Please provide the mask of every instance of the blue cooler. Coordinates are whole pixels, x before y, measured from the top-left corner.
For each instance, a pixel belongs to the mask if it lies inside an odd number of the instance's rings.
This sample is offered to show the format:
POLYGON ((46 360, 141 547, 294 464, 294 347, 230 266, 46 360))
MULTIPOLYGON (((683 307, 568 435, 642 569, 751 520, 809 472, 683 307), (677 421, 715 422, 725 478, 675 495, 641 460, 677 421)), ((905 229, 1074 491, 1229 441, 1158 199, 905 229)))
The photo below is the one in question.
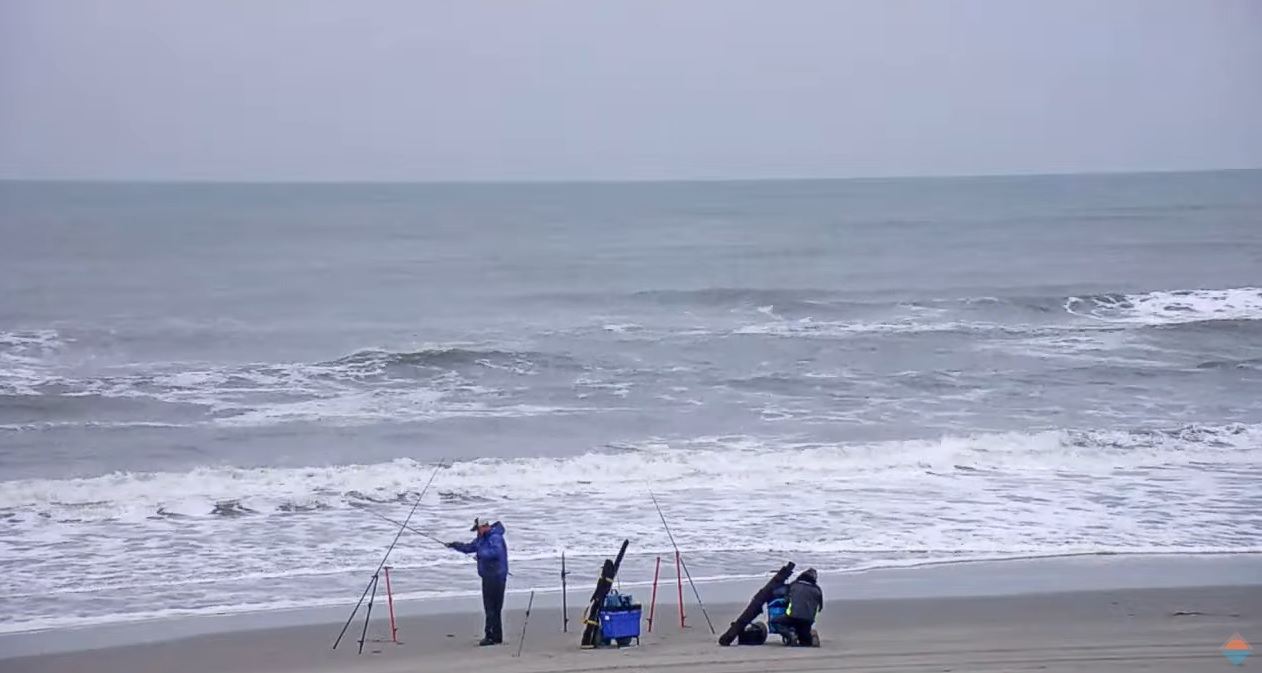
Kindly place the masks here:
POLYGON ((792 631, 782 620, 787 610, 788 602, 784 597, 774 598, 766 604, 768 616, 768 620, 767 624, 769 633, 773 635, 780 635, 787 645, 793 633, 792 631))
POLYGON ((599 615, 602 644, 611 645, 615 643, 620 647, 629 646, 633 641, 638 645, 640 636, 641 606, 632 602, 631 597, 611 591, 607 596, 599 615))

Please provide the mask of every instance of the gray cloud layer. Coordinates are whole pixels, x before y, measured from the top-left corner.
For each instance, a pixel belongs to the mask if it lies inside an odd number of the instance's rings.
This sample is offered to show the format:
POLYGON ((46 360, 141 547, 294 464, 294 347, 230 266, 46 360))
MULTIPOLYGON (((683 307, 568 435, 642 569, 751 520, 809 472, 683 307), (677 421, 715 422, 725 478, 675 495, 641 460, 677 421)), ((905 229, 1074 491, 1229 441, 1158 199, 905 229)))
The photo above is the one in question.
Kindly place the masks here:
POLYGON ((446 1, 118 0, 104 1, 0 0, 0 177, 147 179, 308 179, 421 180, 777 177, 1262 167, 1262 2, 1243 0, 941 0, 803 1, 695 0, 446 1))

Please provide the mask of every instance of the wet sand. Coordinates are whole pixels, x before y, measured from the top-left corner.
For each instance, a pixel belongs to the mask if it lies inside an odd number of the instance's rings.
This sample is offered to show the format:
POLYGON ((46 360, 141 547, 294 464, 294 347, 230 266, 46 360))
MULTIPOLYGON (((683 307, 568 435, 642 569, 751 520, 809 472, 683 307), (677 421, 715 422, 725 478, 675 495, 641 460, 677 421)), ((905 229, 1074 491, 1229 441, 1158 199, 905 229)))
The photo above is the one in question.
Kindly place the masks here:
MULTIPOLYGON (((659 603, 653 633, 643 630, 640 645, 622 649, 583 650, 578 647, 581 612, 572 604, 569 633, 563 633, 559 608, 533 608, 520 655, 516 657, 525 611, 505 611, 505 645, 478 648, 482 615, 464 612, 400 618, 397 643, 390 642, 389 621, 383 606, 375 606, 362 655, 357 653, 364 615, 359 612, 336 651, 331 647, 343 623, 212 634, 163 642, 14 658, 0 661, 4 673, 272 673, 317 671, 378 673, 471 670, 509 673, 626 670, 738 673, 761 671, 943 672, 1022 671, 1178 671, 1236 670, 1218 649, 1236 632, 1252 643, 1262 643, 1262 585, 1045 593, 1002 596, 860 600, 828 599, 819 623, 821 648, 785 648, 776 638, 761 646, 719 646, 696 605, 688 607, 688 628, 679 628, 676 605, 659 603)), ((731 603, 705 606, 715 628, 720 634, 743 606, 731 603)))

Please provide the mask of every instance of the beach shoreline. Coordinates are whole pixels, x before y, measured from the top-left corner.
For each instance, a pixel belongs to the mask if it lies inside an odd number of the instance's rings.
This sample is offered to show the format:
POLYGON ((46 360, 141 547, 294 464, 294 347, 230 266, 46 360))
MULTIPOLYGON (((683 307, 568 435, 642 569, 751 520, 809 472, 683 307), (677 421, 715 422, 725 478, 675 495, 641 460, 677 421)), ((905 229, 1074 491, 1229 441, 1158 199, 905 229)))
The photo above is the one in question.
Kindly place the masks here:
MULTIPOLYGON (((9 659, 3 665, 8 673, 35 673, 178 671, 182 673, 275 673, 285 671, 364 671, 374 673, 450 670, 470 665, 510 672, 604 670, 688 670, 706 673, 780 670, 897 671, 928 670, 1010 671, 1019 670, 1173 671, 1212 670, 1213 665, 1228 666, 1218 648, 1236 633, 1253 638, 1262 626, 1262 585, 1046 593, 981 597, 882 599, 829 600, 819 623, 821 648, 786 648, 774 638, 761 646, 720 646, 698 614, 690 614, 689 627, 681 629, 664 611, 651 634, 642 630, 638 647, 580 650, 581 610, 572 606, 569 633, 563 633, 556 615, 532 612, 521 641, 525 613, 519 608, 504 612, 505 644, 496 647, 478 648, 481 616, 473 612, 406 617, 398 621, 398 643, 391 642, 388 622, 374 618, 359 654, 361 619, 350 625, 336 650, 332 646, 339 629, 332 624, 213 634, 163 642, 9 659)), ((728 603, 707 606, 720 633, 743 606, 728 603)))
MULTIPOLYGON (((1226 631, 1207 644, 1209 655, 1222 658, 1215 648, 1237 631, 1257 641, 1262 610, 1262 559, 1253 554, 1184 557, 1074 557, 941 565, 822 576, 827 606, 819 627, 829 650, 839 639, 852 654, 882 658, 894 656, 888 630, 914 632, 921 642, 937 642, 951 632, 957 658, 971 651, 995 650, 987 641, 1011 638, 1004 630, 1016 629, 1027 639, 1036 627, 1043 630, 1036 640, 1047 644, 1058 638, 1075 647, 1107 647, 1084 624, 1127 642, 1162 644, 1164 629, 1205 628, 1197 637, 1210 638, 1212 627, 1226 631)), ((363 656, 354 655, 364 624, 366 603, 354 614, 336 651, 331 647, 355 604, 315 610, 159 620, 96 627, 13 634, 0 637, 0 656, 6 671, 167 670, 178 660, 180 673, 239 673, 293 670, 376 670, 437 670, 466 656, 503 657, 503 665, 522 672, 545 662, 561 663, 594 653, 577 650, 582 611, 591 588, 571 580, 568 595, 568 633, 563 632, 559 592, 539 591, 535 593, 522 658, 514 657, 527 598, 518 592, 508 597, 505 613, 505 647, 476 648, 481 632, 480 604, 476 597, 442 601, 408 601, 394 604, 400 644, 390 642, 388 608, 381 594, 374 604, 363 656)), ((613 654, 600 662, 622 661, 625 656, 644 657, 648 668, 701 658, 700 671, 728 656, 711 635, 707 621, 720 633, 743 607, 761 580, 698 585, 705 604, 704 613, 685 586, 686 628, 680 629, 674 576, 658 587, 653 634, 642 632, 642 647, 613 654)), ((648 588, 628 588, 648 616, 648 588)), ((794 651, 774 656, 815 656, 794 651)), ((1137 651, 1136 661, 1153 661, 1137 651)), ((774 641, 763 650, 782 647, 774 641)))

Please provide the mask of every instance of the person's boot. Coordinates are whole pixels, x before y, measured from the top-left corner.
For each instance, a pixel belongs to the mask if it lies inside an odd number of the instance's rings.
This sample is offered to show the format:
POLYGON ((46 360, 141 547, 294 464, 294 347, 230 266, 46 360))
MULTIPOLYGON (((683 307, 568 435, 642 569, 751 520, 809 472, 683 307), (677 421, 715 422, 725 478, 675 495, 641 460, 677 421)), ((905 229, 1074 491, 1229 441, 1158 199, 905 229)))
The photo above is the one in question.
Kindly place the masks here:
POLYGON ((488 646, 493 645, 500 644, 498 641, 489 637, 485 637, 479 642, 479 646, 488 646))

